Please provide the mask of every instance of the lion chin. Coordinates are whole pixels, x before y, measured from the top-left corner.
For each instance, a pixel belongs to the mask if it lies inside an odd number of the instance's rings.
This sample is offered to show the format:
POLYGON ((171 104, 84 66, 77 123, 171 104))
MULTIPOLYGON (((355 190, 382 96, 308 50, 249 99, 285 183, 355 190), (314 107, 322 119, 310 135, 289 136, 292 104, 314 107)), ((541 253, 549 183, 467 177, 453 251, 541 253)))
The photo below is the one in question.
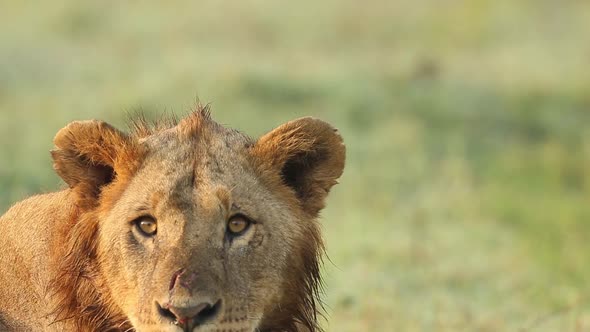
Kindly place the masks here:
POLYGON ((56 134, 52 154, 55 171, 68 186, 64 190, 32 197, 14 205, 0 220, 0 331, 158 331, 183 332, 320 331, 318 318, 322 313, 320 294, 321 283, 320 266, 324 250, 318 217, 331 188, 344 171, 345 149, 341 137, 333 127, 323 121, 309 117, 287 122, 255 140, 235 130, 223 127, 212 120, 207 108, 198 106, 197 110, 181 120, 172 119, 151 123, 141 119, 132 121, 128 134, 97 120, 72 122, 56 134))

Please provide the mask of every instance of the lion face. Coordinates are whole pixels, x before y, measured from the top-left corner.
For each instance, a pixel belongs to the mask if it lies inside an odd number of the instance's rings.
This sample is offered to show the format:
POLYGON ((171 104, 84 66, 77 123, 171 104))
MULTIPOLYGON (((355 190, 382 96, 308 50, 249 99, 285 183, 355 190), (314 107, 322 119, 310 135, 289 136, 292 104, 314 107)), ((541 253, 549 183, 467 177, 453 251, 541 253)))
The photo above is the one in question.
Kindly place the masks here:
POLYGON ((86 223, 94 223, 92 259, 87 261, 91 284, 85 287, 94 288, 104 312, 101 319, 140 331, 220 331, 295 330, 298 323, 313 331, 315 325, 319 257, 322 247, 318 224, 315 220, 328 191, 342 171, 345 152, 339 136, 326 123, 308 118, 285 124, 255 142, 242 134, 216 125, 204 112, 198 112, 174 127, 164 130, 143 129, 143 134, 128 136, 107 125, 94 122, 70 125, 67 134, 57 135, 54 156, 57 171, 74 190, 79 190, 80 206, 91 211, 92 218, 84 218, 86 223), (95 141, 91 147, 82 148, 83 134, 95 141), (74 156, 77 160, 66 160, 62 156, 74 156))
POLYGON ((244 155, 244 144, 233 146, 211 142, 188 143, 168 140, 163 146, 158 142, 152 144, 143 166, 126 186, 122 195, 101 219, 99 249, 101 266, 114 299, 139 331, 168 329, 172 332, 179 329, 170 323, 182 324, 183 319, 188 319, 184 325, 198 327, 204 331, 228 330, 253 331, 262 317, 265 306, 278 302, 281 276, 289 258, 290 246, 302 232, 298 224, 297 213, 259 181, 244 155))

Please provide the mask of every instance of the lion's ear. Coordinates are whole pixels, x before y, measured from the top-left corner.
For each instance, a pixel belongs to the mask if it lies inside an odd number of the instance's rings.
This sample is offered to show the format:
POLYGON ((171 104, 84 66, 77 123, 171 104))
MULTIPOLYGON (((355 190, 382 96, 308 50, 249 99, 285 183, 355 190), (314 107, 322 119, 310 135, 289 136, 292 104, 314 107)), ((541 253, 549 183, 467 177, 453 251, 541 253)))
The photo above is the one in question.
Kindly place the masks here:
POLYGON ((279 173, 283 183, 292 189, 301 203, 304 210, 312 216, 316 216, 323 207, 325 199, 331 187, 336 184, 343 171, 345 160, 345 147, 342 139, 335 128, 323 121, 309 117, 305 117, 284 124, 263 136, 259 139, 251 151, 258 162, 274 171, 279 173))
POLYGON ((104 122, 93 120, 89 121, 79 121, 73 122, 58 132, 54 139, 55 149, 51 151, 54 162, 54 168, 58 175, 72 188, 82 185, 98 194, 100 187, 111 182, 119 171, 125 171, 118 165, 129 153, 131 142, 127 135, 104 122))

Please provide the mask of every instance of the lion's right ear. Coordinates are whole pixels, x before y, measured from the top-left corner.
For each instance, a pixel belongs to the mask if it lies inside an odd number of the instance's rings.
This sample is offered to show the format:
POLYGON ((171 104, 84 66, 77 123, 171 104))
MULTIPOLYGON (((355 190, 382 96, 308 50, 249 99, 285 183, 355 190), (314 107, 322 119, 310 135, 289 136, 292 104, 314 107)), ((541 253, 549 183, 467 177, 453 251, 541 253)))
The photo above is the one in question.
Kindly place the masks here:
POLYGON ((58 175, 72 188, 82 185, 92 191, 94 195, 98 194, 102 186, 109 183, 116 177, 129 170, 129 165, 125 166, 125 162, 129 163, 129 159, 133 157, 133 144, 127 135, 108 124, 101 121, 92 120, 90 121, 79 121, 73 122, 58 132, 54 139, 55 149, 51 151, 54 162, 54 168, 58 175))

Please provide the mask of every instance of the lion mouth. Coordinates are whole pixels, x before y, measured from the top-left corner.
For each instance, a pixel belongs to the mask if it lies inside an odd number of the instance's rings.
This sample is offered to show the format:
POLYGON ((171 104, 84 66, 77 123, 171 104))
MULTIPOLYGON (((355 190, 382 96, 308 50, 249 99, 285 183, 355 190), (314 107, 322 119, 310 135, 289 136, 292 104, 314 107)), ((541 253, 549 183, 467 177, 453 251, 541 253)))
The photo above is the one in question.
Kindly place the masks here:
POLYGON ((199 312, 195 316, 186 318, 184 317, 178 317, 179 315, 169 308, 162 307, 159 303, 156 302, 156 306, 159 313, 162 317, 164 317, 175 325, 183 329, 183 331, 188 332, 192 331, 195 327, 200 326, 210 321, 216 317, 220 311, 221 307, 221 300, 219 300, 213 305, 206 304, 202 307, 195 311, 199 312))

